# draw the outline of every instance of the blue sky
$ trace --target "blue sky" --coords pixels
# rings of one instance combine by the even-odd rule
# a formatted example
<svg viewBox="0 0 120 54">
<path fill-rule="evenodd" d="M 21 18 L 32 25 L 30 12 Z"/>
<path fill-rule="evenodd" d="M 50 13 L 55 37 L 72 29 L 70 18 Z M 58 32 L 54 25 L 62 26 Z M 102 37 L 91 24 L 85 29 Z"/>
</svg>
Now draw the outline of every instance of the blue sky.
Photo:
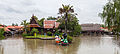
<svg viewBox="0 0 120 54">
<path fill-rule="evenodd" d="M 98 15 L 101 11 L 102 13 L 102 9 L 104 5 L 109 1 L 105 0 L 0 0 L 0 24 L 12 25 L 10 24 L 15 23 L 16 23 L 20 24 L 22 20 L 26 20 L 29 21 L 29 20 L 32 15 L 33 14 L 34 14 L 40 19 L 44 17 L 53 16 L 58 16 L 58 9 L 63 5 L 61 4 L 70 5 L 68 4 L 73 5 L 74 10 L 75 8 L 75 13 L 79 14 L 77 16 L 79 20 L 80 25 L 81 24 L 86 23 L 100 23 L 101 25 L 102 21 L 101 19 Z"/>
</svg>

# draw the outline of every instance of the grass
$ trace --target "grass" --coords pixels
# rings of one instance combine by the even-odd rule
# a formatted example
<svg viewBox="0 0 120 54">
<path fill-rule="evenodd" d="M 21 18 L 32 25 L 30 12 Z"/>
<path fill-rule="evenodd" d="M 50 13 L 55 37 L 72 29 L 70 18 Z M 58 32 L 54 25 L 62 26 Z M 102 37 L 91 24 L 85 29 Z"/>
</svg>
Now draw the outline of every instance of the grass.
<svg viewBox="0 0 120 54">
<path fill-rule="evenodd" d="M 45 35 L 47 36 L 43 35 L 38 35 L 36 36 L 25 36 L 25 38 L 54 38 L 56 36 L 49 36 Z"/>
</svg>

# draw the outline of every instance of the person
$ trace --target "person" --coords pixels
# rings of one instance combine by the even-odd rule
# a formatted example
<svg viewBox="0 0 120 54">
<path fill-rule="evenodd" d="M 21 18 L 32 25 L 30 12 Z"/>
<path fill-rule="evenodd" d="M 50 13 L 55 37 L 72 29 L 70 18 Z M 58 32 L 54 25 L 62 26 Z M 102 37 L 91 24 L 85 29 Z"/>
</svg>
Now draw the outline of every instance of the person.
<svg viewBox="0 0 120 54">
<path fill-rule="evenodd" d="M 55 39 L 56 43 L 60 43 L 60 39 L 59 35 L 55 35 Z"/>
<path fill-rule="evenodd" d="M 65 32 L 63 35 L 64 39 L 67 39 L 67 34 Z"/>
<path fill-rule="evenodd" d="M 67 38 L 67 34 L 65 32 L 63 35 L 63 39 L 60 41 L 63 43 L 68 43 Z"/>
</svg>

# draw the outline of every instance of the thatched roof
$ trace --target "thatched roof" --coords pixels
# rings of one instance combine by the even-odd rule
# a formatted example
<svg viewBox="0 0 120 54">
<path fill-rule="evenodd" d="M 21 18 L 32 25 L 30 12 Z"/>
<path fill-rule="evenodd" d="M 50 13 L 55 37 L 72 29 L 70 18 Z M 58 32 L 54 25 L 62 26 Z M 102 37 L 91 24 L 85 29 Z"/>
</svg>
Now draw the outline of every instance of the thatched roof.
<svg viewBox="0 0 120 54">
<path fill-rule="evenodd" d="M 100 24 L 81 24 L 81 27 L 82 31 L 100 31 L 101 29 L 100 28 Z"/>
</svg>

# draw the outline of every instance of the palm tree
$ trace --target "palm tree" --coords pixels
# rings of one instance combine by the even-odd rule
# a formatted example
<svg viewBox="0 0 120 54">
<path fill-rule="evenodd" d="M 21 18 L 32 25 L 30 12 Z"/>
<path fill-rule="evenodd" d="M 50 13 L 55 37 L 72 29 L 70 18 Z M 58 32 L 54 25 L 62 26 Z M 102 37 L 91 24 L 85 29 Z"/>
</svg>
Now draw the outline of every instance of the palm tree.
<svg viewBox="0 0 120 54">
<path fill-rule="evenodd" d="M 23 20 L 23 22 L 21 22 L 21 25 L 25 26 L 24 27 L 25 32 L 26 32 L 27 26 L 28 24 L 26 20 Z"/>
<path fill-rule="evenodd" d="M 65 33 L 67 33 L 67 27 L 68 15 L 70 13 L 74 13 L 74 11 L 73 6 L 67 5 L 63 5 L 62 3 L 62 8 L 59 8 L 59 14 L 63 15 L 62 14 L 66 17 L 64 18 L 65 22 Z"/>
</svg>

